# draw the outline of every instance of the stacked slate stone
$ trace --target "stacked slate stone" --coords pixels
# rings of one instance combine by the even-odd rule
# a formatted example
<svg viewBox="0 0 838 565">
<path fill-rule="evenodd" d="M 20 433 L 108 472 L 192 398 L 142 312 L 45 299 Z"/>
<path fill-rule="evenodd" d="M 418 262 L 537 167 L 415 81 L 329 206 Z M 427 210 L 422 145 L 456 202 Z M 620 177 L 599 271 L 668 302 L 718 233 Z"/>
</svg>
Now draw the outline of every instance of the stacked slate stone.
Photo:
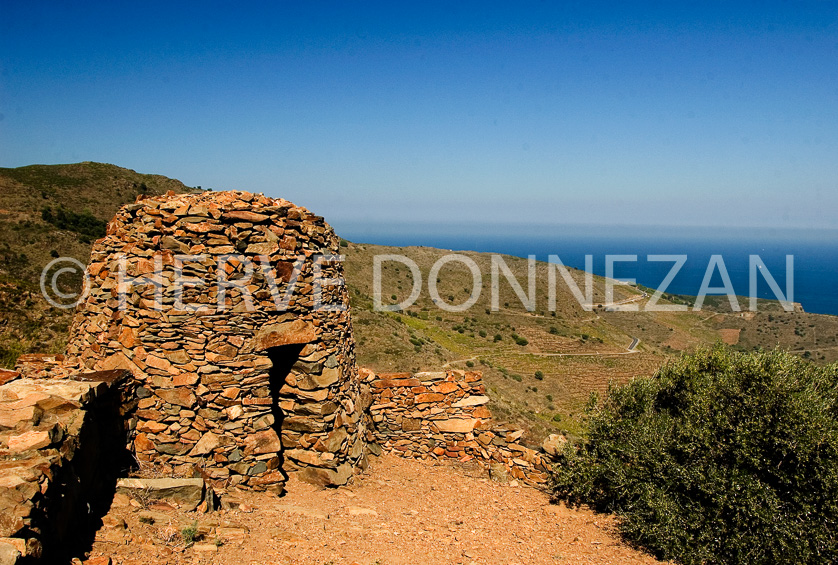
<svg viewBox="0 0 838 565">
<path fill-rule="evenodd" d="M 218 489 L 235 486 L 282 491 L 285 470 L 299 470 L 303 479 L 324 484 L 343 484 L 365 460 L 364 427 L 348 306 L 337 237 L 323 219 L 287 201 L 243 192 L 222 192 L 147 198 L 122 208 L 108 226 L 107 236 L 95 243 L 87 270 L 91 290 L 74 317 L 67 353 L 68 363 L 87 370 L 128 369 L 138 382 L 138 405 L 131 422 L 131 446 L 139 462 L 152 462 L 177 475 L 201 475 Z"/>
<path fill-rule="evenodd" d="M 65 377 L 69 374 L 64 366 L 65 358 L 63 354 L 43 354 L 32 353 L 20 355 L 17 359 L 15 369 L 22 376 L 30 378 L 58 378 Z"/>
<path fill-rule="evenodd" d="M 103 515 L 109 503 L 108 491 L 122 462 L 119 457 L 125 439 L 121 434 L 121 406 L 130 405 L 130 399 L 122 395 L 130 389 L 129 375 L 121 370 L 75 376 L 71 379 L 36 379 L 4 376 L 9 380 L 0 386 L 0 554 L 10 562 L 19 557 L 28 558 L 27 562 L 67 562 L 71 551 L 87 532 L 96 516 Z"/>
<path fill-rule="evenodd" d="M 489 401 L 480 372 L 452 370 L 441 372 L 377 374 L 361 368 L 361 377 L 368 388 L 373 400 L 369 410 L 371 420 L 370 439 L 377 441 L 384 450 L 404 456 L 424 459 L 445 457 L 466 460 L 477 459 L 486 464 L 495 478 L 511 478 L 535 486 L 543 486 L 547 483 L 550 454 L 520 444 L 523 430 L 509 430 L 495 427 L 491 421 L 491 414 L 486 405 Z"/>
</svg>

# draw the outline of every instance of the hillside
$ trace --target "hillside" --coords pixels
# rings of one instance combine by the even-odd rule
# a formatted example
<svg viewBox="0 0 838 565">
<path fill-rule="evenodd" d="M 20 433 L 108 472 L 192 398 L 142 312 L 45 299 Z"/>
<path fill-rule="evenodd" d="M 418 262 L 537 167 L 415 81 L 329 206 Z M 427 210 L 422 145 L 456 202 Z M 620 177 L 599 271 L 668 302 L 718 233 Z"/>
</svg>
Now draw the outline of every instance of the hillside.
<svg viewBox="0 0 838 565">
<path fill-rule="evenodd" d="M 159 195 L 171 190 L 178 193 L 197 190 L 186 186 L 179 181 L 159 175 L 141 174 L 134 171 L 108 164 L 87 162 L 67 165 L 34 165 L 17 168 L 0 168 L 0 271 L 14 278 L 37 283 L 42 268 L 54 256 L 68 256 L 87 261 L 91 242 L 103 233 L 104 225 L 122 205 L 134 202 L 139 195 Z"/>
<path fill-rule="evenodd" d="M 581 432 L 580 414 L 592 392 L 604 393 L 610 383 L 619 384 L 635 376 L 652 374 L 666 359 L 701 345 L 722 341 L 739 350 L 782 347 L 820 363 L 833 362 L 838 356 L 838 317 L 797 312 L 785 313 L 775 301 L 761 301 L 759 312 L 731 312 L 725 297 L 707 297 L 702 311 L 667 312 L 644 311 L 651 290 L 622 285 L 615 287 L 614 301 L 638 305 L 640 312 L 616 311 L 602 307 L 605 279 L 594 276 L 594 312 L 585 312 L 561 278 L 557 276 L 555 313 L 549 310 L 548 264 L 536 264 L 536 310 L 529 313 L 502 274 L 499 278 L 498 312 L 491 309 L 491 270 L 489 253 L 459 252 L 475 261 L 483 277 L 479 300 L 465 312 L 446 312 L 433 303 L 428 287 L 428 275 L 433 264 L 450 251 L 421 247 L 400 248 L 345 242 L 346 278 L 352 293 L 353 321 L 359 364 L 381 371 L 432 370 L 443 365 L 466 369 L 471 366 L 483 371 L 492 397 L 492 409 L 498 418 L 532 429 L 533 441 L 557 429 L 571 434 Z M 417 263 L 423 278 L 421 295 L 404 313 L 373 311 L 373 257 L 382 254 L 402 254 Z M 451 304 L 463 303 L 472 293 L 472 274 L 464 264 L 452 261 L 439 272 L 437 288 L 441 298 Z M 413 276 L 407 266 L 395 261 L 382 263 L 382 304 L 395 304 L 407 299 L 413 287 Z M 527 260 L 506 256 L 502 257 L 526 291 Z M 691 303 L 690 297 L 667 296 L 658 304 Z M 584 288 L 582 272 L 572 271 L 578 286 Z M 516 344 L 515 335 L 527 341 L 525 345 Z M 636 337 L 637 346 L 629 350 Z"/>
<path fill-rule="evenodd" d="M 72 257 L 87 263 L 92 241 L 104 234 L 104 226 L 122 205 L 133 202 L 140 194 L 159 195 L 168 191 L 189 192 L 197 190 L 186 186 L 179 181 L 159 175 L 143 174 L 110 164 L 86 162 L 66 165 L 34 165 L 17 168 L 0 168 L 0 366 L 11 366 L 19 354 L 29 352 L 58 352 L 63 350 L 72 311 L 53 308 L 41 297 L 38 281 L 42 270 L 54 257 Z M 69 292 L 80 285 L 80 278 L 59 278 Z"/>
<path fill-rule="evenodd" d="M 556 277 L 556 309 L 550 312 L 548 265 L 540 262 L 536 269 L 536 309 L 529 313 L 502 274 L 499 278 L 498 311 L 492 311 L 490 255 L 482 253 L 462 252 L 474 261 L 483 277 L 479 299 L 464 312 L 448 312 L 432 303 L 427 280 L 433 264 L 450 251 L 421 247 L 398 248 L 348 242 L 342 242 L 359 364 L 381 372 L 435 370 L 442 367 L 475 368 L 484 372 L 496 418 L 531 429 L 533 442 L 552 431 L 581 432 L 580 414 L 592 391 L 603 393 L 610 383 L 650 374 L 670 356 L 721 340 L 738 349 L 781 346 L 820 363 L 838 360 L 838 317 L 800 313 L 783 313 L 776 303 L 763 302 L 759 313 L 731 312 L 725 298 L 708 297 L 702 312 L 625 312 L 603 308 L 605 279 L 594 277 L 594 302 L 600 305 L 591 313 L 583 310 L 560 277 Z M 91 240 L 122 204 L 133 202 L 139 194 L 194 191 L 178 181 L 157 175 L 146 175 L 111 165 L 84 163 L 71 165 L 35 166 L 0 170 L 0 314 L 0 366 L 10 367 L 22 352 L 62 352 L 73 311 L 49 307 L 37 288 L 40 271 L 55 256 L 69 256 L 87 262 Z M 373 307 L 373 257 L 383 254 L 405 255 L 421 270 L 422 284 L 419 298 L 404 312 L 376 312 Z M 462 263 L 450 262 L 437 275 L 439 297 L 451 304 L 463 303 L 472 294 L 472 274 Z M 382 263 L 382 302 L 391 305 L 405 300 L 411 293 L 414 278 L 406 265 L 392 261 Z M 644 306 L 651 291 L 618 284 L 614 301 Z M 504 260 L 526 291 L 527 260 L 505 256 Z M 668 296 L 663 302 L 688 303 L 689 297 Z M 571 270 L 579 288 L 585 288 L 582 273 Z"/>
</svg>

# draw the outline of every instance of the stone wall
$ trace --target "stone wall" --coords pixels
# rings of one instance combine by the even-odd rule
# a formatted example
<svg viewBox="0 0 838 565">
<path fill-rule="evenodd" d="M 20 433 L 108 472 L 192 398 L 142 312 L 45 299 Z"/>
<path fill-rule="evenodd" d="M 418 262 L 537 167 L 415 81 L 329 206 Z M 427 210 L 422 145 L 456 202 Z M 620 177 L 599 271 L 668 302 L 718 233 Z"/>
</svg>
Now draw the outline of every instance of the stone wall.
<svg viewBox="0 0 838 565">
<path fill-rule="evenodd" d="M 79 306 L 71 328 L 66 365 L 83 370 L 127 369 L 135 376 L 139 403 L 131 423 L 131 446 L 139 462 L 150 462 L 181 475 L 200 473 L 217 488 L 233 485 L 281 491 L 284 479 L 283 469 L 301 471 L 303 478 L 325 484 L 343 484 L 364 460 L 364 424 L 358 402 L 359 387 L 342 264 L 328 257 L 339 253 L 339 240 L 322 218 L 286 201 L 243 192 L 223 192 L 150 198 L 122 208 L 108 226 L 107 236 L 95 243 L 87 270 L 92 286 L 84 303 Z"/>
<path fill-rule="evenodd" d="M 542 487 L 547 484 L 550 454 L 543 449 L 528 447 L 519 442 L 525 432 L 496 426 L 492 421 L 481 373 L 476 371 L 449 370 L 444 372 L 402 373 L 377 374 L 361 368 L 361 376 L 371 395 L 370 413 L 372 436 L 384 450 L 408 457 L 421 458 L 455 458 L 463 460 L 477 459 L 485 464 L 493 478 L 500 480 L 518 480 L 530 485 Z"/>
<path fill-rule="evenodd" d="M 119 457 L 126 456 L 123 424 L 126 410 L 131 408 L 131 378 L 127 372 L 112 371 L 77 376 L 74 380 L 52 380 L 21 378 L 5 375 L 9 382 L 0 385 L 0 553 L 11 563 L 15 554 L 48 563 L 66 561 L 92 531 L 96 519 L 104 514 L 110 501 L 117 474 L 126 461 Z"/>
</svg>

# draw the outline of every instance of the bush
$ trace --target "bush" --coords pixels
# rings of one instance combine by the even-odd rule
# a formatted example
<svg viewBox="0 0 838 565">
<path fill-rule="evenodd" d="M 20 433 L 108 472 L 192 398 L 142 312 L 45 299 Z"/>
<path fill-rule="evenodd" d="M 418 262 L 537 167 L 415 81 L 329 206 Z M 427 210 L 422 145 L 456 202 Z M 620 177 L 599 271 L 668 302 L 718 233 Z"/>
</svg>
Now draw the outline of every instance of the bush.
<svg viewBox="0 0 838 565">
<path fill-rule="evenodd" d="M 543 380 L 544 376 L 543 372 L 539 370 L 537 370 L 536 372 L 535 370 L 534 377 L 538 380 Z"/>
<path fill-rule="evenodd" d="M 475 365 L 473 361 L 469 360 L 467 361 L 466 362 L 466 366 L 470 368 L 474 367 Z"/>
<path fill-rule="evenodd" d="M 5 368 L 12 369 L 15 365 L 19 356 L 25 352 L 22 345 L 19 342 L 15 341 L 5 345 L 0 342 L 0 368 Z"/>
<path fill-rule="evenodd" d="M 735 353 L 720 346 L 685 357 L 660 369 L 652 378 L 638 378 L 621 388 L 611 389 L 602 406 L 589 408 L 588 439 L 574 450 L 566 450 L 554 471 L 554 496 L 620 515 L 620 528 L 627 538 L 652 550 L 659 558 L 689 563 L 827 563 L 838 559 L 838 365 L 819 368 L 785 352 Z"/>
<path fill-rule="evenodd" d="M 99 238 L 105 236 L 106 230 L 107 222 L 94 217 L 90 211 L 86 209 L 80 214 L 63 209 L 61 206 L 54 210 L 50 207 L 44 207 L 41 211 L 42 220 L 64 230 L 72 231 L 78 233 L 85 242 L 89 242 L 91 238 Z"/>
<path fill-rule="evenodd" d="M 501 334 L 497 333 L 499 334 L 495 334 L 493 340 L 495 341 L 493 342 L 498 342 L 502 340 L 502 338 Z"/>
<path fill-rule="evenodd" d="M 519 336 L 518 336 L 514 338 L 515 343 L 520 346 L 525 346 L 529 343 L 527 339 L 523 337 Z"/>
<path fill-rule="evenodd" d="M 198 537 L 198 533 L 197 520 L 194 520 L 190 525 L 184 526 L 181 530 L 181 536 L 183 540 L 186 545 L 190 545 L 194 543 Z"/>
</svg>

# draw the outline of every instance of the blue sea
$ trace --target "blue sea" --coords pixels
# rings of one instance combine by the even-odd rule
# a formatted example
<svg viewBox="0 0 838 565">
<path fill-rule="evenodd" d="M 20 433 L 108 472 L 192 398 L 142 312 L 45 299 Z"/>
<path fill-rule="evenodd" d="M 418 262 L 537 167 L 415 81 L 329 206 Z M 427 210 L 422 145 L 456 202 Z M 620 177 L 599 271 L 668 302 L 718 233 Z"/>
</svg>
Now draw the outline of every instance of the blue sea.
<svg viewBox="0 0 838 565">
<path fill-rule="evenodd" d="M 637 255 L 637 262 L 618 262 L 614 264 L 614 278 L 631 279 L 647 287 L 658 288 L 672 267 L 673 262 L 655 262 L 647 260 L 648 255 L 687 255 L 686 261 L 665 292 L 694 296 L 699 294 L 712 255 L 720 255 L 737 296 L 749 296 L 749 255 L 758 255 L 784 295 L 788 291 L 786 274 L 787 256 L 793 256 L 793 296 L 785 298 L 801 303 L 806 312 L 838 315 L 838 230 L 821 230 L 750 228 L 694 228 L 618 226 L 477 225 L 451 224 L 335 224 L 338 234 L 352 242 L 400 246 L 425 246 L 446 249 L 491 252 L 523 257 L 534 254 L 538 260 L 547 261 L 550 254 L 558 255 L 563 264 L 581 269 L 585 269 L 585 255 L 592 255 L 594 274 L 606 275 L 606 255 Z M 757 275 L 757 296 L 761 298 L 777 298 L 764 277 Z M 714 268 L 709 287 L 724 287 L 718 268 Z M 742 310 L 748 309 L 748 300 L 740 302 Z M 710 291 L 708 295 L 724 293 Z"/>
</svg>

